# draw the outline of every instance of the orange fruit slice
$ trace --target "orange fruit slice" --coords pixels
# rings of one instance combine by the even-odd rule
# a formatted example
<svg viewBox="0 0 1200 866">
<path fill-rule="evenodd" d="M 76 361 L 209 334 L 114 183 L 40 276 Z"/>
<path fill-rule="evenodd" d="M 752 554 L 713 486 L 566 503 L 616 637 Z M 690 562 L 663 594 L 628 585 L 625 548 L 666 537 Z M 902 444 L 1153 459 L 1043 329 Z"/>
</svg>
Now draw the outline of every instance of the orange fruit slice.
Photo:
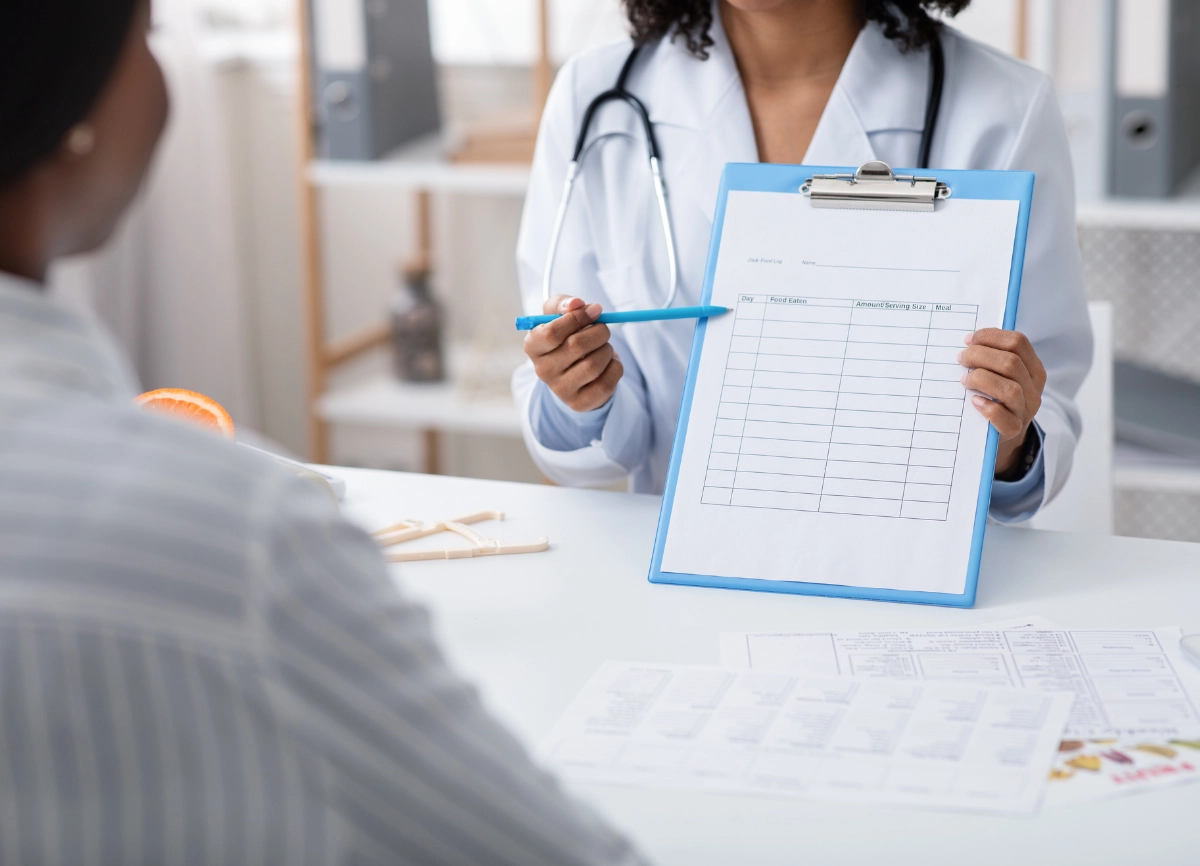
<svg viewBox="0 0 1200 866">
<path fill-rule="evenodd" d="M 153 412 L 174 417 L 212 429 L 231 439 L 235 437 L 235 428 L 231 416 L 219 403 L 203 394 L 183 389 L 169 389 L 150 391 L 135 398 L 135 405 Z"/>
</svg>

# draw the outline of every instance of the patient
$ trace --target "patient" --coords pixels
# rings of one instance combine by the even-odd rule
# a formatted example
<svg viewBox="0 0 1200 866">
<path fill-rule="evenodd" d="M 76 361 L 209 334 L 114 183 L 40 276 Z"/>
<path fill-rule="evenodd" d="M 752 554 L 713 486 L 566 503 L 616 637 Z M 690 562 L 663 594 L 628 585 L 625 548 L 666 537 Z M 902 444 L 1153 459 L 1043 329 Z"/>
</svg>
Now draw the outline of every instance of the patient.
<svg viewBox="0 0 1200 866">
<path fill-rule="evenodd" d="M 25 864 L 576 864 L 640 863 L 626 842 L 568 799 L 482 707 L 475 693 L 448 669 L 432 639 L 426 613 L 396 593 L 370 538 L 341 521 L 319 490 L 205 432 L 137 412 L 129 402 L 138 389 L 119 353 L 97 326 L 45 299 L 40 286 L 54 258 L 95 248 L 107 238 L 141 183 L 168 113 L 163 77 L 147 46 L 148 0 L 5 0 L 0 6 L 0 863 Z"/>
</svg>

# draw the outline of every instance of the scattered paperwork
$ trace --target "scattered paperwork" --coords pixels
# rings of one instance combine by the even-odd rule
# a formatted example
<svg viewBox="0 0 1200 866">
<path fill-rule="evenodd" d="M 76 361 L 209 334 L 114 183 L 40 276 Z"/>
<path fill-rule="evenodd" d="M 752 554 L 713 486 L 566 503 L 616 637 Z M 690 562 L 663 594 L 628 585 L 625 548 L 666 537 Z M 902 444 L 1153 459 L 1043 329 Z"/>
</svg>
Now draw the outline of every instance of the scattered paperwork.
<svg viewBox="0 0 1200 866">
<path fill-rule="evenodd" d="M 897 677 L 908 680 L 1009 685 L 1026 689 L 1066 688 L 1076 693 L 1075 704 L 1050 775 L 1044 806 L 1054 808 L 1200 781 L 1200 712 L 1200 674 L 1180 656 L 1178 628 L 1135 630 L 1065 630 L 1038 616 L 966 630 L 863 632 L 725 635 L 721 639 L 722 662 L 733 667 L 803 671 L 833 670 L 862 677 Z M 1026 633 L 1017 640 L 1011 632 Z"/>
<path fill-rule="evenodd" d="M 721 635 L 721 662 L 728 667 L 835 675 L 998 686 L 1047 691 L 1071 691 L 1077 696 L 1065 734 L 1068 739 L 1117 737 L 1200 738 L 1200 713 L 1194 696 L 1200 695 L 1200 671 L 1186 663 L 1179 650 L 1180 629 L 1102 630 L 1043 628 L 976 629 L 972 630 L 885 630 L 846 632 L 806 632 Z"/>
<path fill-rule="evenodd" d="M 549 763 L 569 778 L 582 781 L 785 796 L 858 803 L 880 803 L 994 813 L 1031 814 L 1038 810 L 1072 701 L 1071 693 L 1036 692 L 956 682 L 918 682 L 685 666 L 606 662 L 563 716 L 542 750 Z"/>
</svg>

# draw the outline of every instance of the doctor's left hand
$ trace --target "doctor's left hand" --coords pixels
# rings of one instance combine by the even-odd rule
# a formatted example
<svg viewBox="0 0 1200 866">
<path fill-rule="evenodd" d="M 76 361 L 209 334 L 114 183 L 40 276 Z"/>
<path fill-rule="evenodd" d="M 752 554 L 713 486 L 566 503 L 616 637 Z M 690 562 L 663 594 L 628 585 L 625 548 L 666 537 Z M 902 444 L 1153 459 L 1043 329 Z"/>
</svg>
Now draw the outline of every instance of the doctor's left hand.
<svg viewBox="0 0 1200 866">
<path fill-rule="evenodd" d="M 995 476 L 1002 479 L 1016 469 L 1033 420 L 1040 407 L 1047 378 L 1045 369 L 1027 337 L 1021 333 L 992 328 L 978 331 L 966 337 L 967 348 L 959 354 L 958 361 L 969 369 L 962 377 L 963 385 L 980 393 L 971 397 L 973 405 L 999 432 L 999 440 Z"/>
</svg>

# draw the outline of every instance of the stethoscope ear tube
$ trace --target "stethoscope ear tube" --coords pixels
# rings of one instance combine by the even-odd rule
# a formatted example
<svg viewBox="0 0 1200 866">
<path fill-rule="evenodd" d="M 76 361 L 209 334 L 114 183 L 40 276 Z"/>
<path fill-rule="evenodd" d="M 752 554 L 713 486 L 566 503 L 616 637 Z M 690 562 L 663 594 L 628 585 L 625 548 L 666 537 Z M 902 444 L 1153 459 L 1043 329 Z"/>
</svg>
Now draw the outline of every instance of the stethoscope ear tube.
<svg viewBox="0 0 1200 866">
<path fill-rule="evenodd" d="M 940 34 L 935 32 L 929 47 L 930 55 L 930 83 L 923 129 L 919 149 L 918 169 L 929 169 L 933 136 L 937 126 L 944 86 L 945 64 Z"/>
<path fill-rule="evenodd" d="M 667 308 L 672 306 L 676 296 L 678 285 L 678 268 L 673 229 L 667 202 L 665 184 L 661 171 L 660 163 L 657 156 L 651 156 L 649 161 L 665 239 L 669 271 L 669 291 L 663 307 Z"/>
<path fill-rule="evenodd" d="M 550 299 L 552 273 L 574 184 L 587 151 L 587 137 L 593 116 L 601 106 L 610 101 L 623 101 L 636 112 L 643 126 L 652 178 L 665 240 L 669 272 L 669 288 L 664 308 L 672 306 L 676 298 L 679 278 L 676 244 L 667 201 L 666 188 L 662 173 L 657 143 L 649 113 L 639 99 L 626 89 L 626 79 L 641 49 L 639 44 L 632 51 L 623 65 L 615 87 L 596 96 L 585 111 L 572 158 L 568 165 L 566 178 L 554 222 L 544 270 L 542 291 L 544 303 Z M 937 124 L 944 85 L 945 63 L 940 34 L 935 34 L 930 45 L 930 83 L 923 129 L 919 147 L 919 168 L 928 168 L 934 132 Z"/>
<path fill-rule="evenodd" d="M 574 182 L 578 172 L 579 163 L 574 158 L 568 165 L 566 178 L 555 218 L 543 276 L 543 303 L 549 301 L 551 294 L 551 281 L 552 273 L 569 203 L 571 198 Z"/>
<path fill-rule="evenodd" d="M 574 152 L 567 169 L 567 174 L 555 219 L 543 274 L 543 304 L 550 299 L 553 269 L 574 184 L 587 151 L 587 137 L 593 117 L 599 108 L 609 101 L 624 101 L 637 114 L 643 129 L 651 174 L 666 246 L 669 275 L 669 287 L 664 308 L 673 304 L 677 294 L 679 277 L 676 244 L 667 201 L 666 187 L 662 174 L 656 137 L 648 112 L 640 100 L 626 89 L 626 79 L 641 49 L 640 45 L 634 47 L 622 68 L 615 87 L 596 96 L 585 110 Z"/>
</svg>

